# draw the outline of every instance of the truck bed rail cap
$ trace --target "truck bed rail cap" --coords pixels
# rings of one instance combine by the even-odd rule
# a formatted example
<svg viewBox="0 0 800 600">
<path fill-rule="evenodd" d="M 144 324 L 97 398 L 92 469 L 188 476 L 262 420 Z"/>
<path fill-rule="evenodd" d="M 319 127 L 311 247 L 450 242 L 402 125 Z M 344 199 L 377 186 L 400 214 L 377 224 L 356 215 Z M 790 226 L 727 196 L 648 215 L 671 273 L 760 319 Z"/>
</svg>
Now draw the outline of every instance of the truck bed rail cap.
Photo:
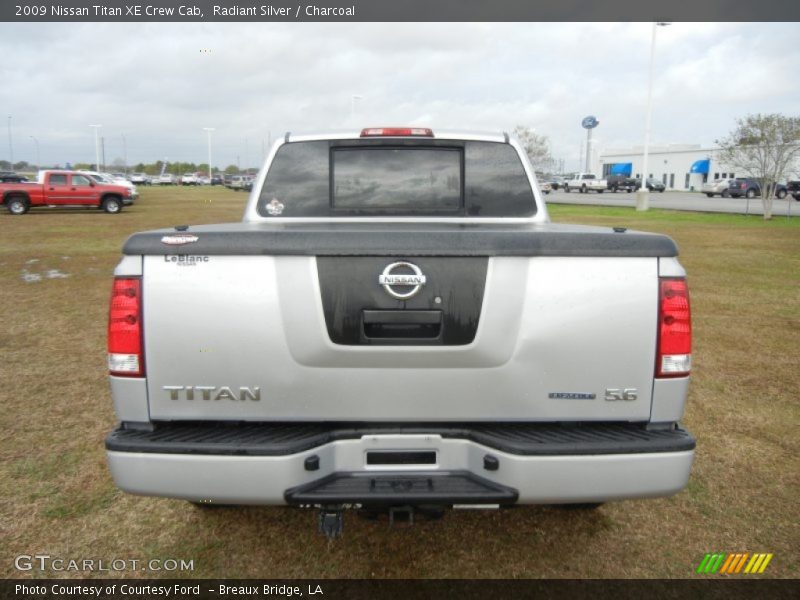
<svg viewBox="0 0 800 600">
<path fill-rule="evenodd" d="M 181 254 L 204 255 L 385 256 L 491 256 L 668 257 L 678 256 L 677 246 L 672 239 L 664 235 L 630 231 L 619 233 L 610 228 L 571 225 L 524 223 L 520 224 L 398 223 L 321 223 L 239 223 L 190 227 L 190 232 L 198 239 L 193 243 L 178 247 L 162 243 L 162 237 L 175 231 L 167 229 L 134 234 L 124 244 L 123 253 L 127 255 L 162 255 Z"/>
</svg>

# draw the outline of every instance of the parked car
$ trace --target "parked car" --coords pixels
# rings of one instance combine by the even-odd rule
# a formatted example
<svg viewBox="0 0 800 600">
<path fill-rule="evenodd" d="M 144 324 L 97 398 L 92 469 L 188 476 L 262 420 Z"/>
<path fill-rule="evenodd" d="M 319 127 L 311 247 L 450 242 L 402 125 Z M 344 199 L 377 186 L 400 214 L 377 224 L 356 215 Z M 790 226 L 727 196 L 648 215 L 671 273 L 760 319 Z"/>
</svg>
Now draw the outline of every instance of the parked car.
<svg viewBox="0 0 800 600">
<path fill-rule="evenodd" d="M 40 179 L 36 182 L 0 183 L 0 197 L 8 212 L 14 215 L 24 215 L 30 208 L 39 207 L 69 206 L 102 208 L 107 213 L 119 213 L 124 205 L 132 204 L 135 198 L 129 187 L 106 183 L 104 179 L 93 177 L 84 172 L 60 170 L 46 170 L 40 172 Z"/>
<path fill-rule="evenodd" d="M 198 180 L 197 176 L 193 173 L 185 173 L 180 180 L 180 185 L 198 185 Z"/>
<path fill-rule="evenodd" d="M 549 182 L 553 190 L 557 190 L 564 187 L 565 178 L 560 176 L 553 176 Z"/>
<path fill-rule="evenodd" d="M 150 178 L 144 173 L 132 173 L 130 177 L 130 181 L 134 184 L 145 185 L 150 185 Z"/>
<path fill-rule="evenodd" d="M 594 191 L 598 193 L 603 193 L 607 188 L 607 180 L 598 178 L 595 174 L 587 173 L 578 173 L 570 180 L 565 183 L 564 189 L 567 193 L 575 189 L 581 193 L 585 193 L 589 191 Z"/>
<path fill-rule="evenodd" d="M 5 183 L 18 183 L 28 181 L 27 177 L 24 176 L 11 171 L 2 171 L 0 174 L 0 182 Z"/>
<path fill-rule="evenodd" d="M 615 192 L 622 190 L 628 193 L 634 192 L 637 188 L 637 180 L 625 175 L 611 175 L 606 178 L 607 182 L 607 190 L 617 193 Z"/>
<path fill-rule="evenodd" d="M 224 183 L 223 177 L 220 175 L 213 175 L 210 181 L 211 186 L 212 185 L 223 185 Z"/>
<path fill-rule="evenodd" d="M 552 186 L 550 182 L 548 181 L 540 181 L 539 184 L 540 191 L 545 194 L 549 194 L 552 190 Z"/>
<path fill-rule="evenodd" d="M 759 181 L 754 178 L 737 178 L 731 181 L 728 190 L 731 197 L 740 197 L 753 198 L 757 196 L 761 196 L 761 187 Z M 774 194 L 775 197 L 781 199 L 785 198 L 789 192 L 786 185 L 782 184 L 777 184 Z"/>
<path fill-rule="evenodd" d="M 201 504 L 289 505 L 318 511 L 318 529 L 332 538 L 341 534 L 344 510 L 377 507 L 412 519 L 415 508 L 436 513 L 452 506 L 485 510 L 521 504 L 573 503 L 584 510 L 606 501 L 674 495 L 688 485 L 696 440 L 681 426 L 691 369 L 691 319 L 688 287 L 675 243 L 669 237 L 618 228 L 551 223 L 520 143 L 504 133 L 435 132 L 421 128 L 372 128 L 350 133 L 287 135 L 277 142 L 265 167 L 266 175 L 248 201 L 242 222 L 137 232 L 126 241 L 114 275 L 108 323 L 108 373 L 118 424 L 105 441 L 110 472 L 117 487 L 134 494 L 177 498 Z M 397 173 L 440 172 L 438 179 L 397 177 Z M 173 517 L 195 522 L 171 505 Z M 443 140 L 448 151 L 431 152 Z M 653 519 L 640 525 L 644 536 Z"/>
<path fill-rule="evenodd" d="M 646 178 L 646 187 L 648 191 L 654 191 L 662 193 L 665 191 L 666 187 L 663 182 L 655 178 Z M 641 189 L 641 179 L 636 179 L 636 190 Z"/>
<path fill-rule="evenodd" d="M 793 198 L 797 201 L 800 201 L 800 181 L 789 181 L 787 184 L 787 192 L 792 194 Z"/>
<path fill-rule="evenodd" d="M 723 197 L 730 197 L 729 187 L 733 180 L 729 179 L 716 179 L 711 182 L 707 182 L 703 184 L 700 191 L 705 194 L 710 198 L 716 195 Z"/>
<path fill-rule="evenodd" d="M 738 198 L 743 196 L 747 198 L 753 198 L 760 195 L 760 185 L 754 178 L 736 178 L 730 182 L 728 190 L 730 196 Z"/>
<path fill-rule="evenodd" d="M 252 177 L 245 175 L 235 175 L 230 178 L 230 182 L 226 185 L 229 189 L 237 191 L 250 191 L 252 188 Z"/>
<path fill-rule="evenodd" d="M 158 177 L 160 185 L 174 185 L 178 182 L 175 176 L 171 174 L 163 174 Z"/>
</svg>

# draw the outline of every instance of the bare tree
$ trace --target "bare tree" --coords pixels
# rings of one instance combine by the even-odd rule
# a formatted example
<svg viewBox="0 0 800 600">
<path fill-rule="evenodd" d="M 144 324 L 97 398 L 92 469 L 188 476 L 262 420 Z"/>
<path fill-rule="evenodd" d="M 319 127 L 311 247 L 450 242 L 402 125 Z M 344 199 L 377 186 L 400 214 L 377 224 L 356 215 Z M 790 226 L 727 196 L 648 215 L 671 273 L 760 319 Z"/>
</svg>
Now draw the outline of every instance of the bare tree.
<svg viewBox="0 0 800 600">
<path fill-rule="evenodd" d="M 777 182 L 784 179 L 789 169 L 800 156 L 800 117 L 787 117 L 781 113 L 749 115 L 742 119 L 738 119 L 736 128 L 724 138 L 715 142 L 721 147 L 720 160 L 730 166 L 755 178 L 759 181 L 765 220 L 771 219 L 774 194 Z"/>
<path fill-rule="evenodd" d="M 552 167 L 554 161 L 550 153 L 549 146 L 549 140 L 547 136 L 538 134 L 531 128 L 521 125 L 517 125 L 514 130 L 513 133 L 520 141 L 535 171 L 549 171 Z"/>
</svg>

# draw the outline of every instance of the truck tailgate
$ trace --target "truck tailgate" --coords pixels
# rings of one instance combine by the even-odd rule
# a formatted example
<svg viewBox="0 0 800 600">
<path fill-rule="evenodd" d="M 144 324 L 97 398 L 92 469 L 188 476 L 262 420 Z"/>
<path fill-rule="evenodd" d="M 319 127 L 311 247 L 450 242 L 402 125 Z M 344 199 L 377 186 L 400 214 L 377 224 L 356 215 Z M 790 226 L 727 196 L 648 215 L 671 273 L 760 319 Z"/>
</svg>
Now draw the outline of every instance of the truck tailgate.
<svg viewBox="0 0 800 600">
<path fill-rule="evenodd" d="M 440 313 L 440 324 L 449 331 L 465 322 L 474 326 L 473 333 L 451 338 L 452 344 L 427 338 L 419 342 L 364 338 L 363 322 L 390 309 L 392 319 L 412 304 L 391 298 L 377 281 L 383 269 L 404 256 L 364 256 L 355 258 L 302 255 L 145 255 L 143 293 L 147 385 L 151 420 L 397 421 L 576 420 L 648 420 L 650 412 L 655 357 L 658 286 L 658 258 L 653 256 L 490 256 L 479 258 L 478 278 L 468 281 L 460 299 L 452 299 L 464 258 L 449 256 L 408 256 L 428 278 L 419 302 L 427 315 Z M 358 328 L 358 336 L 332 341 L 332 319 Z M 461 311 L 466 293 L 477 317 L 449 314 Z M 606 400 L 607 389 L 629 390 L 624 399 Z M 363 298 L 350 292 L 368 289 Z"/>
</svg>

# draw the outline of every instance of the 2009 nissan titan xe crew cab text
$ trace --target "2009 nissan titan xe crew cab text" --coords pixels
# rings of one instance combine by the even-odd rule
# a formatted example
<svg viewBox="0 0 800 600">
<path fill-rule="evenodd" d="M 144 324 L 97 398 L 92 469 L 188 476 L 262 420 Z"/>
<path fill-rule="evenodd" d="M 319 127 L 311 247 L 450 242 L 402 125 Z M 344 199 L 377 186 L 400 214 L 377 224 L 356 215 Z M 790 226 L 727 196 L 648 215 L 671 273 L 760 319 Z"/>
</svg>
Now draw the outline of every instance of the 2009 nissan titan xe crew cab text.
<svg viewBox="0 0 800 600">
<path fill-rule="evenodd" d="M 605 501 L 673 495 L 687 485 L 695 447 L 694 438 L 680 426 L 689 382 L 691 331 L 688 291 L 674 242 L 668 237 L 623 229 L 551 224 L 528 160 L 518 142 L 509 136 L 410 128 L 378 128 L 346 133 L 286 136 L 273 147 L 253 189 L 242 223 L 186 227 L 133 234 L 124 245 L 124 257 L 116 269 L 110 308 L 108 358 L 113 401 L 121 425 L 105 441 L 114 482 L 127 492 L 215 504 L 286 504 L 320 509 L 319 528 L 330 536 L 340 533 L 344 508 L 414 511 L 418 507 L 501 507 L 533 503 L 594 505 Z"/>
</svg>

